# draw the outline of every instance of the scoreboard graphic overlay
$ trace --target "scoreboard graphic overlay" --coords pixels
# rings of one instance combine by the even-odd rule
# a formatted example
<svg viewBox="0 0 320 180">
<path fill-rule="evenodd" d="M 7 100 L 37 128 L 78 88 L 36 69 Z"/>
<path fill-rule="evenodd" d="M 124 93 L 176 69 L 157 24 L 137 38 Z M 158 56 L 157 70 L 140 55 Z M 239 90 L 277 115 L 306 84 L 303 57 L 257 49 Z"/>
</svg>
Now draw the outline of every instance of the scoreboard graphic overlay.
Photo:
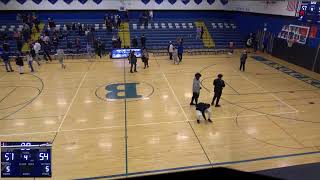
<svg viewBox="0 0 320 180">
<path fill-rule="evenodd" d="M 301 21 L 315 24 L 320 23 L 320 1 L 301 1 L 299 7 L 297 15 Z"/>
<path fill-rule="evenodd" d="M 52 145 L 48 142 L 1 142 L 1 178 L 8 177 L 52 177 L 51 166 L 51 149 Z"/>
</svg>

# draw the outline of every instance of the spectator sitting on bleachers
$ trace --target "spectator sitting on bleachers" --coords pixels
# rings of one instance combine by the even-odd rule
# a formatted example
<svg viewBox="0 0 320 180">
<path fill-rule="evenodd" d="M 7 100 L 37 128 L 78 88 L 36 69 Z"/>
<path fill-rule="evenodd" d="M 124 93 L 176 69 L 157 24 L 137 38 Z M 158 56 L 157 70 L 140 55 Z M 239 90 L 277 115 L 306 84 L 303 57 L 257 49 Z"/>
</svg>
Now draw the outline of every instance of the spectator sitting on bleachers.
<svg viewBox="0 0 320 180">
<path fill-rule="evenodd" d="M 90 30 L 89 29 L 86 36 L 87 40 L 87 44 L 88 42 L 91 46 L 93 44 L 95 40 L 95 36 L 94 32 L 93 32 Z"/>
<path fill-rule="evenodd" d="M 9 52 L 10 51 L 10 47 L 8 42 L 6 41 L 8 40 L 4 40 L 3 44 L 2 48 L 3 46 L 3 50 Z"/>
<path fill-rule="evenodd" d="M 30 37 L 31 33 L 31 30 L 29 25 L 28 24 L 24 24 L 22 31 L 23 36 L 24 40 L 24 41 L 28 41 Z"/>
<path fill-rule="evenodd" d="M 112 37 L 112 48 L 117 48 L 117 39 L 115 35 Z"/>
<path fill-rule="evenodd" d="M 66 30 L 69 31 L 72 29 L 72 24 L 71 26 L 68 22 L 68 24 L 66 24 Z"/>
<path fill-rule="evenodd" d="M 95 32 L 95 28 L 93 27 L 89 28 L 92 30 L 90 31 L 94 33 Z"/>
<path fill-rule="evenodd" d="M 33 15 L 33 22 L 38 33 L 39 31 L 40 33 L 40 29 L 39 26 L 40 22 L 39 18 L 35 15 Z"/>
<path fill-rule="evenodd" d="M 57 35 L 58 34 L 54 35 L 52 39 L 52 43 L 54 47 L 55 50 L 57 50 L 59 44 L 59 40 Z"/>
<path fill-rule="evenodd" d="M 121 19 L 119 15 L 118 16 L 117 23 L 117 27 L 120 28 L 121 24 Z"/>
<path fill-rule="evenodd" d="M 132 47 L 134 47 L 134 48 L 138 46 L 138 42 L 137 38 L 139 37 L 135 36 L 132 40 Z"/>
<path fill-rule="evenodd" d="M 113 15 L 110 15 L 111 28 L 112 26 L 113 28 L 115 20 Z"/>
<path fill-rule="evenodd" d="M 130 11 L 126 10 L 124 16 L 125 20 L 129 22 L 129 12 Z"/>
<path fill-rule="evenodd" d="M 59 32 L 62 34 L 63 38 L 67 38 L 65 37 L 69 36 L 69 29 L 68 31 L 66 27 L 66 31 L 64 28 L 62 32 Z"/>
<path fill-rule="evenodd" d="M 22 21 L 23 23 L 27 23 L 28 18 L 26 14 L 22 14 L 21 18 L 22 16 Z"/>
<path fill-rule="evenodd" d="M 60 40 L 64 38 L 64 35 L 62 31 L 57 31 L 57 36 L 59 40 Z"/>
<path fill-rule="evenodd" d="M 69 37 L 66 37 L 67 47 L 67 52 L 70 52 L 72 48 L 72 43 Z"/>
<path fill-rule="evenodd" d="M 56 25 L 55 24 L 55 23 L 52 18 L 48 18 L 48 24 L 50 28 L 50 30 L 55 30 Z"/>
<path fill-rule="evenodd" d="M 22 48 L 23 44 L 21 39 L 20 39 L 16 41 L 17 49 L 20 53 L 22 50 Z"/>
<path fill-rule="evenodd" d="M 8 40 L 8 35 L 7 31 L 0 31 L 0 40 Z"/>
<path fill-rule="evenodd" d="M 144 11 L 142 14 L 142 23 L 140 23 L 145 25 L 143 26 L 147 26 L 149 18 L 149 16 L 148 11 Z"/>
<path fill-rule="evenodd" d="M 82 25 L 79 23 L 78 24 L 78 32 L 79 36 L 82 36 L 84 33 Z"/>
<path fill-rule="evenodd" d="M 28 16 L 28 19 L 26 23 L 26 24 L 30 25 L 29 26 L 31 30 L 33 26 L 33 17 L 30 13 Z"/>
<path fill-rule="evenodd" d="M 153 18 L 153 10 L 149 10 L 149 18 L 152 22 Z"/>
<path fill-rule="evenodd" d="M 16 17 L 16 21 L 21 22 L 22 18 L 21 14 L 19 13 L 17 13 Z"/>
<path fill-rule="evenodd" d="M 118 29 L 118 25 L 117 27 L 118 21 L 118 16 L 116 15 L 114 15 L 113 27 L 116 29 Z"/>
<path fill-rule="evenodd" d="M 76 38 L 75 41 L 76 52 L 79 53 L 81 48 L 81 46 L 80 39 L 78 38 Z"/>
<path fill-rule="evenodd" d="M 72 30 L 75 31 L 76 29 L 76 25 L 73 21 L 72 26 Z"/>
<path fill-rule="evenodd" d="M 121 40 L 120 35 L 117 40 L 117 48 L 121 48 L 122 41 Z"/>
<path fill-rule="evenodd" d="M 196 32 L 196 39 L 199 39 L 201 35 L 201 28 L 199 27 L 197 27 Z"/>
<path fill-rule="evenodd" d="M 104 17 L 104 22 L 109 16 L 109 14 L 107 12 Z"/>
<path fill-rule="evenodd" d="M 21 35 L 19 31 L 17 30 L 16 30 L 13 35 L 14 40 L 16 40 L 16 41 L 20 39 L 21 39 Z"/>
</svg>

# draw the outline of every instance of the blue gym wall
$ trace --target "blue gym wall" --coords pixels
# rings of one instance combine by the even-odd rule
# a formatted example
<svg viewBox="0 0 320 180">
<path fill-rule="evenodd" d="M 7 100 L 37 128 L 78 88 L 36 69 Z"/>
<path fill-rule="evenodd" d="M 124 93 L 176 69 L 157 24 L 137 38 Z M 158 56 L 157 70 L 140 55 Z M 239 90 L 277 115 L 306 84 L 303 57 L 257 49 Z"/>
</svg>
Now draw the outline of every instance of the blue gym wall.
<svg viewBox="0 0 320 180">
<path fill-rule="evenodd" d="M 237 22 L 240 27 L 241 32 L 243 35 L 247 34 L 251 32 L 256 32 L 259 30 L 263 30 L 265 22 L 267 25 L 267 31 L 276 34 L 281 31 L 283 25 L 295 24 L 296 25 L 311 26 L 311 24 L 305 23 L 298 20 L 297 21 L 297 17 L 280 16 L 274 15 L 265 15 L 253 13 L 235 13 L 233 17 L 233 19 Z M 309 46 L 316 49 L 319 43 L 319 36 L 320 36 L 319 31 L 319 29 L 317 35 L 317 39 L 310 38 L 308 39 L 307 44 Z M 318 24 L 318 30 L 320 26 Z"/>
</svg>

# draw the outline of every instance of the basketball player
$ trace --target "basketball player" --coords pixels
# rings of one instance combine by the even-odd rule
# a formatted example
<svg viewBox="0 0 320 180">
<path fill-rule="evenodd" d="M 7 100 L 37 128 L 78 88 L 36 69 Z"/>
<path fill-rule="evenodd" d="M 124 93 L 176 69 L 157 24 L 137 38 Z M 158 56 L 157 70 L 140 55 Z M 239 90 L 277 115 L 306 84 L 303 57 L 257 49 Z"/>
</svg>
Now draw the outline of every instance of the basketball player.
<svg viewBox="0 0 320 180">
<path fill-rule="evenodd" d="M 27 50 L 26 55 L 27 61 L 30 68 L 31 72 L 34 72 L 33 63 L 33 58 L 30 52 L 28 51 Z"/>
<path fill-rule="evenodd" d="M 36 41 L 33 47 L 34 50 L 36 55 L 35 55 L 34 59 L 37 63 L 39 67 L 40 65 L 40 63 L 41 59 L 39 55 L 39 51 L 41 50 L 41 43 L 40 45 L 39 41 Z"/>
<path fill-rule="evenodd" d="M 137 63 L 137 59 L 135 53 L 135 51 L 132 51 L 130 60 L 131 62 L 130 61 L 131 64 L 130 73 L 133 73 L 132 68 L 133 70 L 133 65 L 134 67 L 134 72 L 137 72 L 136 67 Z"/>
<path fill-rule="evenodd" d="M 61 65 L 62 69 L 65 69 L 66 67 L 66 65 L 64 63 L 64 53 L 63 48 L 62 50 L 61 48 L 57 50 L 57 55 L 56 53 L 57 57 L 57 58 L 59 62 Z"/>
<path fill-rule="evenodd" d="M 149 68 L 149 63 L 148 65 L 149 58 L 149 54 L 147 50 L 145 49 L 147 48 L 143 48 L 142 55 L 142 59 L 144 63 L 144 69 Z"/>
<path fill-rule="evenodd" d="M 23 72 L 23 68 L 24 64 L 21 53 L 20 51 L 17 55 L 16 60 L 16 65 L 17 65 L 19 69 L 19 73 L 21 74 L 25 74 Z"/>
<path fill-rule="evenodd" d="M 173 50 L 174 47 L 171 41 L 170 40 L 168 47 L 169 59 L 172 60 Z"/>
<path fill-rule="evenodd" d="M 205 119 L 203 120 L 208 120 L 211 124 L 212 122 L 211 118 L 210 120 L 211 114 L 210 104 L 202 103 L 202 102 L 196 105 L 196 110 L 197 122 L 199 125 L 201 117 L 201 116 Z M 209 114 L 208 115 L 208 119 L 206 119 L 205 113 Z"/>
<path fill-rule="evenodd" d="M 193 94 L 192 99 L 190 105 L 197 105 L 198 104 L 198 100 L 200 93 L 200 88 L 201 90 L 200 83 L 200 79 L 201 75 L 200 73 L 196 73 L 195 76 L 195 78 L 193 80 Z M 193 102 L 195 99 L 195 104 Z"/>
<path fill-rule="evenodd" d="M 245 65 L 247 57 L 247 50 L 243 50 L 243 51 L 240 57 L 240 71 L 243 70 L 241 71 L 245 71 Z"/>
<path fill-rule="evenodd" d="M 218 78 L 214 80 L 213 84 L 214 86 L 214 95 L 211 105 L 214 105 L 215 100 L 217 99 L 215 107 L 220 107 L 219 102 L 220 98 L 222 94 L 222 91 L 225 86 L 225 84 L 223 80 L 222 79 L 223 75 L 222 74 L 218 74 Z"/>
</svg>

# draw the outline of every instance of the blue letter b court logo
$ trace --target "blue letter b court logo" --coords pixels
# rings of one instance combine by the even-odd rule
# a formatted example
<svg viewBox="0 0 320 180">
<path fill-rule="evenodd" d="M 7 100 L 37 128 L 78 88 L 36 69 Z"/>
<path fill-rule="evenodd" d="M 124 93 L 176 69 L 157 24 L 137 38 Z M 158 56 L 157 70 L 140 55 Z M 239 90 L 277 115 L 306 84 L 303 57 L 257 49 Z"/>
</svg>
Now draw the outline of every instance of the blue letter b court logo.
<svg viewBox="0 0 320 180">
<path fill-rule="evenodd" d="M 106 86 L 105 88 L 107 91 L 106 98 L 109 99 L 125 99 L 125 98 L 129 99 L 136 98 L 142 98 L 143 96 L 137 94 L 137 85 L 140 83 L 120 83 L 116 84 L 111 84 Z"/>
<path fill-rule="evenodd" d="M 112 101 L 123 100 L 125 99 L 129 101 L 148 99 L 148 97 L 152 95 L 154 91 L 153 87 L 149 84 L 145 82 L 128 82 L 126 83 L 120 82 L 118 83 L 112 83 L 105 85 L 99 87 L 96 91 L 96 96 L 101 99 L 108 101 Z"/>
</svg>

